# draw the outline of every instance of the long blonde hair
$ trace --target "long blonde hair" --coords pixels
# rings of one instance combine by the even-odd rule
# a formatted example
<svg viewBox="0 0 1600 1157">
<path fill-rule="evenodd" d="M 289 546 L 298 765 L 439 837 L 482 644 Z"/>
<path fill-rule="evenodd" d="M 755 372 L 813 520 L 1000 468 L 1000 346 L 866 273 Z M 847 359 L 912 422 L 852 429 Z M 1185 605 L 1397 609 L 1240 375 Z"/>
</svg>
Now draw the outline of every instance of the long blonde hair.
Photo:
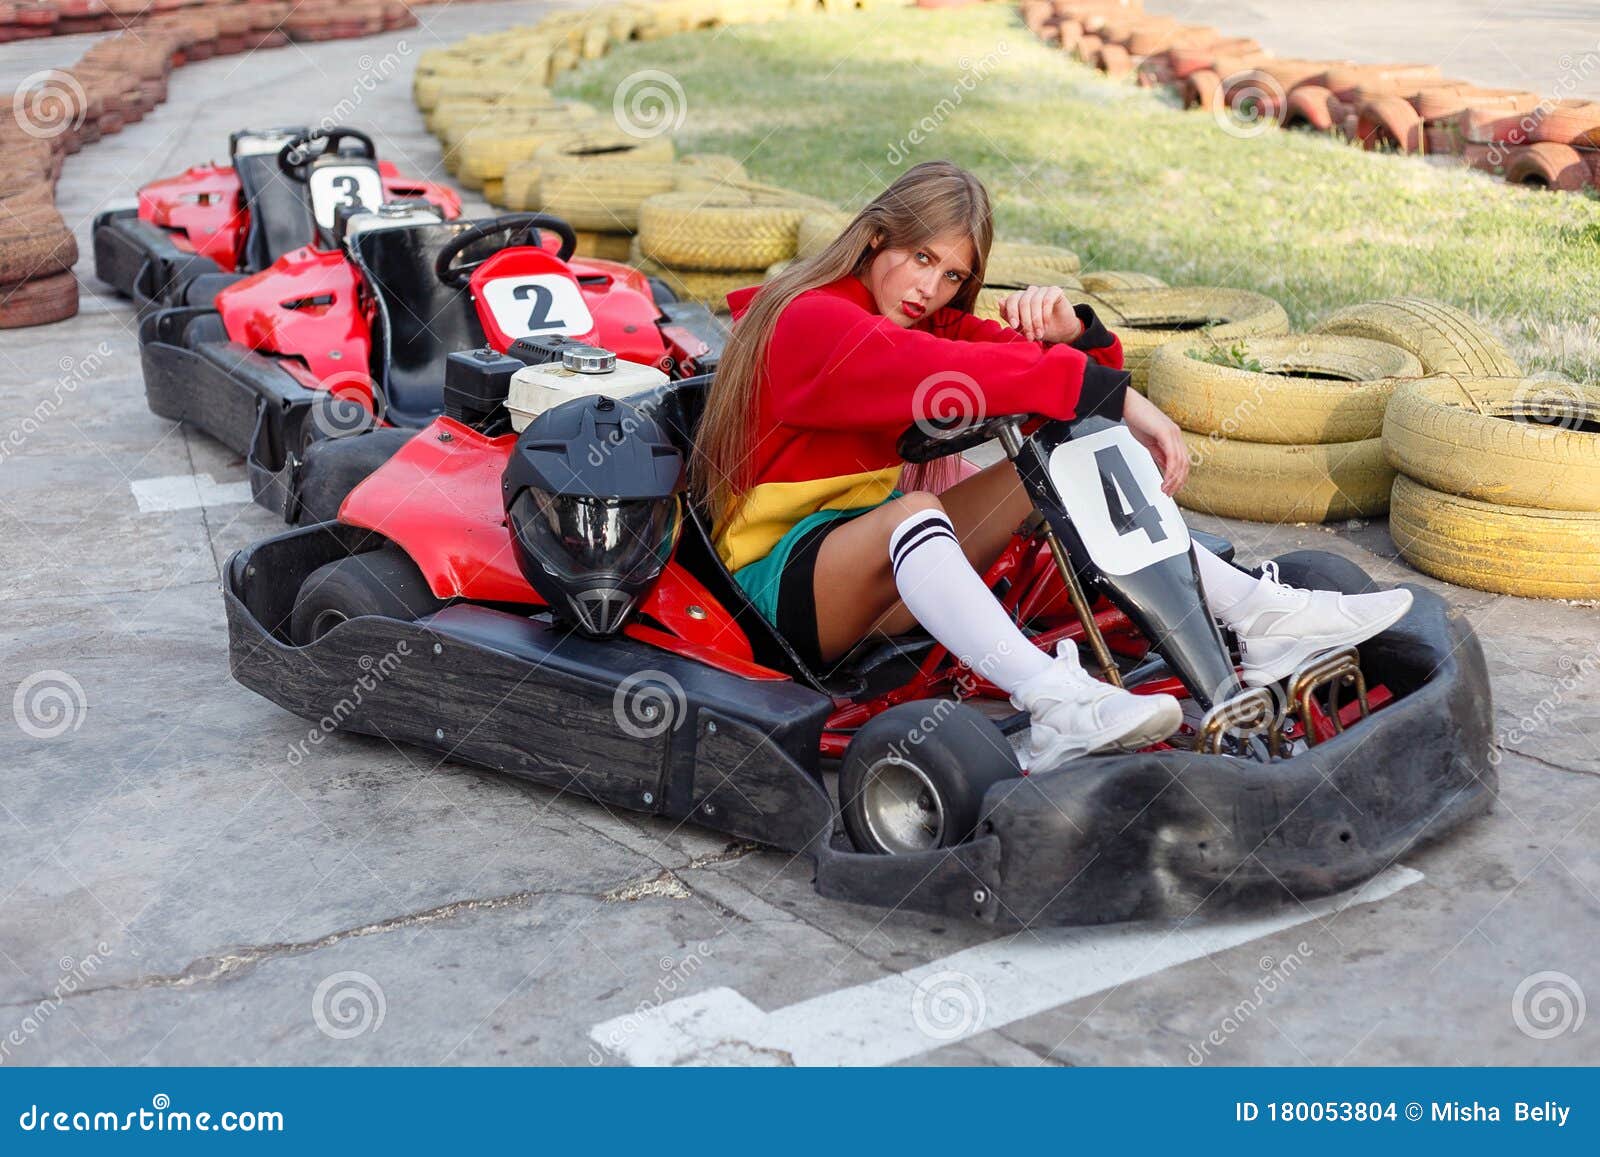
<svg viewBox="0 0 1600 1157">
<path fill-rule="evenodd" d="M 749 309 L 734 328 L 713 381 L 695 439 L 690 468 L 690 493 L 720 527 L 751 484 L 751 438 L 757 418 L 757 399 L 772 331 L 779 316 L 800 293 L 864 271 L 879 249 L 915 249 L 938 237 L 961 231 L 972 239 L 976 263 L 949 305 L 970 313 L 981 288 L 993 233 L 991 206 L 985 187 L 973 174 L 948 161 L 929 161 L 911 167 L 857 214 L 833 242 L 811 259 L 798 260 L 762 287 Z"/>
</svg>

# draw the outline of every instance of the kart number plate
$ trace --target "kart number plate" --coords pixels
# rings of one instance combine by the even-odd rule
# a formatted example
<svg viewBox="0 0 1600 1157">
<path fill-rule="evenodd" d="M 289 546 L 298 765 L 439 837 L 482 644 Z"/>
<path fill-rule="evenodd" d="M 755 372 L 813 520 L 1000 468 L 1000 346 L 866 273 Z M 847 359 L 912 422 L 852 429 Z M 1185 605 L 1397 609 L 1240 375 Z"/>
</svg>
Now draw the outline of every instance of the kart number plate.
<svg viewBox="0 0 1600 1157">
<path fill-rule="evenodd" d="M 550 335 L 577 337 L 590 333 L 595 324 L 578 286 L 572 279 L 558 274 L 529 275 L 494 278 L 485 282 L 481 291 L 484 302 L 501 330 L 511 339 Z"/>
<path fill-rule="evenodd" d="M 332 228 L 336 210 L 343 205 L 375 212 L 384 201 L 384 190 L 381 178 L 376 169 L 368 165 L 329 165 L 312 168 L 308 179 L 314 216 L 318 225 L 324 228 Z"/>
<path fill-rule="evenodd" d="M 1050 454 L 1048 470 L 1066 511 L 1096 566 L 1110 575 L 1128 575 L 1188 550 L 1190 541 L 1187 527 L 1173 498 L 1161 492 L 1162 476 L 1153 458 L 1124 425 L 1117 425 L 1061 444 Z"/>
</svg>

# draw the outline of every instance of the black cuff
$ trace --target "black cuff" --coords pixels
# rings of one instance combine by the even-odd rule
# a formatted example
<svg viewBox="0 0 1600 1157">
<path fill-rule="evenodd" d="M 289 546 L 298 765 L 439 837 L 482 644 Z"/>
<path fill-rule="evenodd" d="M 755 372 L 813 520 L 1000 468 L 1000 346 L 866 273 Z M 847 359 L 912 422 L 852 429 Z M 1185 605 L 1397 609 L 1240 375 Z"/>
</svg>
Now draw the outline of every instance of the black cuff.
<svg viewBox="0 0 1600 1157">
<path fill-rule="evenodd" d="M 1076 304 L 1073 309 L 1083 326 L 1083 331 L 1078 338 L 1070 343 L 1071 347 L 1083 351 L 1107 347 L 1113 344 L 1115 337 L 1098 318 L 1093 309 L 1085 304 Z"/>
<path fill-rule="evenodd" d="M 1076 408 L 1076 418 L 1094 414 L 1116 421 L 1122 420 L 1126 392 L 1131 380 L 1131 372 L 1124 370 L 1116 370 L 1091 361 L 1085 366 L 1082 385 Z"/>
</svg>

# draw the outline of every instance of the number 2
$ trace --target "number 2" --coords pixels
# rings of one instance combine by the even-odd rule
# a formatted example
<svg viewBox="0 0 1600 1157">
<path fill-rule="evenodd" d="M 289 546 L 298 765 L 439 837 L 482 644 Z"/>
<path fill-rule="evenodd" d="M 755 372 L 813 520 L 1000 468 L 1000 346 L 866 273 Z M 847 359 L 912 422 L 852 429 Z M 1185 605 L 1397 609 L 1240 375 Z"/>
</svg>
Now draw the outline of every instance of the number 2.
<svg viewBox="0 0 1600 1157">
<path fill-rule="evenodd" d="M 554 298 L 550 288 L 536 283 L 517 285 L 513 291 L 513 299 L 526 302 L 531 296 L 533 303 L 527 324 L 528 332 L 533 333 L 542 330 L 563 328 L 565 323 L 558 319 L 553 319 L 549 317 Z"/>
</svg>

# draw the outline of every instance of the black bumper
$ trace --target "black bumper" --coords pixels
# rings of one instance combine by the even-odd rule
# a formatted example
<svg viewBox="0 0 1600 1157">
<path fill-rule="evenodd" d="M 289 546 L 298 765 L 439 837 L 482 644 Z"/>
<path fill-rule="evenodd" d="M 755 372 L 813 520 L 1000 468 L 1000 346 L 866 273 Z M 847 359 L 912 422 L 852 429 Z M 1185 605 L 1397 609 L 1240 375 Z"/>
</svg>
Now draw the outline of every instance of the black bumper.
<svg viewBox="0 0 1600 1157">
<path fill-rule="evenodd" d="M 181 307 L 156 310 L 142 319 L 139 332 L 142 367 L 148 406 L 156 415 L 191 424 L 245 458 L 254 501 L 282 517 L 291 509 L 292 478 L 305 423 L 317 396 L 282 369 L 275 360 L 228 340 L 214 311 L 201 308 Z"/>
<path fill-rule="evenodd" d="M 1492 715 L 1485 664 L 1471 627 L 1435 596 L 1420 589 L 1408 618 L 1361 650 L 1367 677 L 1389 685 L 1401 698 L 1370 719 L 1288 762 L 1265 763 L 1179 752 L 1101 757 L 990 789 L 984 835 L 953 849 L 891 858 L 843 852 L 835 845 L 835 809 L 818 769 L 818 740 L 832 705 L 828 697 L 796 684 L 751 682 L 624 639 L 599 644 L 523 616 L 461 604 L 411 624 L 381 617 L 350 619 L 307 648 L 288 646 L 285 630 L 301 581 L 324 562 L 377 544 L 367 531 L 325 523 L 279 535 L 231 557 L 225 575 L 231 670 L 236 680 L 309 721 L 306 744 L 323 743 L 331 730 L 349 730 L 417 744 L 457 760 L 518 775 L 611 804 L 681 820 L 812 857 L 818 891 L 833 898 L 1014 926 L 1085 924 L 1212 913 L 1334 893 L 1367 880 L 1423 841 L 1437 838 L 1492 805 L 1497 780 L 1489 760 Z M 653 696 L 673 725 L 623 728 L 630 695 Z M 1295 559 L 1279 560 L 1286 580 L 1309 581 Z"/>
<path fill-rule="evenodd" d="M 177 248 L 167 230 L 139 220 L 136 209 L 106 210 L 95 217 L 92 232 L 96 277 L 133 300 L 142 316 L 154 309 L 181 303 L 188 284 L 202 275 L 223 272 L 213 260 Z"/>
<path fill-rule="evenodd" d="M 1401 623 L 1359 648 L 1366 680 L 1386 683 L 1400 698 L 1357 726 L 1288 761 L 1268 763 L 1182 752 L 1096 757 L 1051 773 L 996 784 L 984 801 L 992 831 L 951 853 L 897 857 L 893 869 L 904 883 L 886 890 L 882 870 L 857 855 L 825 851 L 819 860 L 818 887 L 827 896 L 976 918 L 1002 925 L 1072 925 L 1141 919 L 1178 918 L 1327 895 L 1358 885 L 1420 844 L 1439 837 L 1491 807 L 1496 793 L 1490 688 L 1482 650 L 1468 621 L 1437 596 L 1413 585 L 1414 607 Z M 1371 585 L 1359 568 L 1320 552 L 1297 552 L 1277 560 L 1285 582 L 1355 592 Z"/>
</svg>

